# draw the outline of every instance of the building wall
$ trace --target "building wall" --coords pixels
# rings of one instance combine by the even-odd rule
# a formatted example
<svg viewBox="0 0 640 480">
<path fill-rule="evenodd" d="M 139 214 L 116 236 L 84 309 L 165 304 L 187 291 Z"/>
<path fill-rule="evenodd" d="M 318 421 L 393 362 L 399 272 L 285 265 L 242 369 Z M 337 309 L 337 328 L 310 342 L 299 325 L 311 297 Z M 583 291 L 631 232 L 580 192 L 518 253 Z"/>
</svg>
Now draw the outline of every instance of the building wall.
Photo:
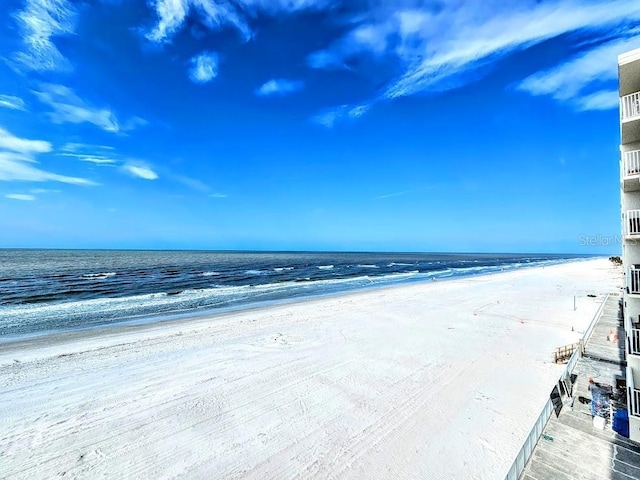
<svg viewBox="0 0 640 480">
<path fill-rule="evenodd" d="M 623 265 L 626 273 L 630 266 L 635 264 L 640 265 L 640 239 L 625 240 L 624 236 L 627 232 L 627 226 L 625 214 L 627 210 L 640 210 L 640 189 L 632 192 L 625 192 L 623 188 L 623 153 L 629 151 L 640 150 L 640 120 L 625 121 L 621 120 L 620 130 L 621 134 L 620 156 L 621 214 L 621 226 Z M 619 93 L 621 97 L 640 91 L 640 49 L 620 55 L 619 60 Z M 624 293 L 625 319 L 630 319 L 632 323 L 640 323 L 640 297 L 632 296 Z M 627 354 L 627 363 L 636 388 L 640 385 L 640 356 Z M 630 438 L 636 442 L 640 442 L 640 417 L 629 414 Z"/>
</svg>

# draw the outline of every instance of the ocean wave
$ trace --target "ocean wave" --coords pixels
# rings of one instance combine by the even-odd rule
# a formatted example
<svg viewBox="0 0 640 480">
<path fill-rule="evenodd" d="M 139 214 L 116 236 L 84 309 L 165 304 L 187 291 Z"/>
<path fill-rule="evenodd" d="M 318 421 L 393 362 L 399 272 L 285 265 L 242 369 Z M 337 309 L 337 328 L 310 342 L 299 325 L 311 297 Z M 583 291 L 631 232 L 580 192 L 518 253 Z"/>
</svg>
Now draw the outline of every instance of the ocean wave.
<svg viewBox="0 0 640 480">
<path fill-rule="evenodd" d="M 259 270 L 252 269 L 244 271 L 245 275 L 253 276 L 262 275 L 267 275 L 271 272 L 270 271 L 260 270 Z"/>
<path fill-rule="evenodd" d="M 369 264 L 358 264 L 357 267 L 362 268 L 372 268 L 376 269 L 381 268 L 377 265 Z"/>
<path fill-rule="evenodd" d="M 372 261 L 358 264 L 359 268 L 372 268 L 368 271 L 342 268 L 342 259 L 327 258 L 318 262 L 305 261 L 296 267 L 272 267 L 289 261 L 245 265 L 242 269 L 224 270 L 224 274 L 206 270 L 208 265 L 190 266 L 183 271 L 193 273 L 193 277 L 181 280 L 165 279 L 164 275 L 148 280 L 156 270 L 145 269 L 136 263 L 126 274 L 118 268 L 118 278 L 104 283 L 99 280 L 117 274 L 109 271 L 86 275 L 82 281 L 79 272 L 74 274 L 74 282 L 65 281 L 53 286 L 51 296 L 47 289 L 34 286 L 35 279 L 24 284 L 23 291 L 14 287 L 0 289 L 0 335 L 26 333 L 102 325 L 150 317 L 157 319 L 168 315 L 217 310 L 223 308 L 238 308 L 268 302 L 350 291 L 357 289 L 429 280 L 433 278 L 458 277 L 560 263 L 567 259 L 522 262 L 519 258 L 501 264 L 479 265 L 468 262 L 446 269 L 447 262 L 419 261 L 412 263 L 391 262 L 387 264 L 400 267 L 413 266 L 412 270 L 398 268 L 394 271 L 373 269 L 373 265 L 385 267 L 387 259 L 365 258 Z M 334 261 L 338 267 L 332 272 L 320 272 L 316 270 L 331 270 L 335 266 L 328 261 Z M 296 269 L 294 274 L 277 274 L 273 273 Z M 195 275 L 216 278 L 195 280 Z M 359 259 L 349 264 L 354 268 Z"/>
<path fill-rule="evenodd" d="M 100 279 L 112 277 L 116 275 L 116 272 L 104 272 L 102 273 L 83 274 L 82 277 L 84 278 L 96 278 Z"/>
</svg>

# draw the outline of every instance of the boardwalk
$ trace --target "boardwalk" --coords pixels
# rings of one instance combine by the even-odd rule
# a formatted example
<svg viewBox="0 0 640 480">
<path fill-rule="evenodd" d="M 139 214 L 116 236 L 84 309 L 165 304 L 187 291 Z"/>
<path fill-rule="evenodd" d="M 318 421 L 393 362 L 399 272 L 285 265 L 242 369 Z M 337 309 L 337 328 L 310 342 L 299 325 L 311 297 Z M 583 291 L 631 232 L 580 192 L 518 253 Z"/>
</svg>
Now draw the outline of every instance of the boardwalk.
<svg viewBox="0 0 640 480">
<path fill-rule="evenodd" d="M 615 385 L 617 379 L 624 378 L 624 333 L 619 307 L 620 296 L 611 295 L 608 299 L 603 311 L 586 343 L 584 357 L 578 361 L 572 375 L 574 400 L 573 407 L 565 403 L 558 417 L 552 415 L 521 477 L 526 480 L 556 480 L 572 479 L 623 480 L 640 479 L 640 445 L 634 443 L 612 431 L 608 423 L 604 430 L 594 427 L 589 404 L 579 402 L 579 397 L 591 399 L 588 380 L 591 376 L 595 381 Z M 612 333 L 618 336 L 617 340 L 611 341 Z"/>
</svg>

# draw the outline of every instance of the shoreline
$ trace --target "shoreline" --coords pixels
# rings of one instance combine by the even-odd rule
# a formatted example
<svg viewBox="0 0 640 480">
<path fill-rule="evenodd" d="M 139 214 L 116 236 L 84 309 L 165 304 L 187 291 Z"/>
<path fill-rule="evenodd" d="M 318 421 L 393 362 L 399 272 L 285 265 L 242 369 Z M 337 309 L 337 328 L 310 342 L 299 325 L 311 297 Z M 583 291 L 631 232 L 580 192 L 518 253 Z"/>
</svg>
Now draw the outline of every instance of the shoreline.
<svg viewBox="0 0 640 480">
<path fill-rule="evenodd" d="M 110 329 L 109 333 L 91 331 L 74 333 L 55 342 L 24 342 L 11 344 L 0 352 L 0 406 L 8 419 L 0 428 L 0 475 L 15 478 L 51 477 L 63 471 L 72 476 L 151 476 L 205 478 L 391 478 L 459 478 L 463 477 L 496 478 L 506 473 L 564 366 L 552 364 L 552 349 L 581 336 L 604 296 L 620 284 L 621 274 L 606 258 L 434 282 L 398 285 L 201 318 Z M 577 310 L 573 310 L 573 295 L 578 295 Z"/>
<path fill-rule="evenodd" d="M 197 309 L 141 315 L 137 317 L 128 317 L 108 323 L 23 333 L 0 335 L 0 347 L 5 347 L 17 343 L 27 343 L 50 340 L 55 341 L 59 338 L 72 338 L 76 334 L 84 332 L 88 333 L 93 331 L 109 333 L 110 329 L 127 328 L 135 329 L 156 324 L 164 324 L 176 322 L 207 319 L 213 319 L 220 316 L 257 310 L 346 295 L 355 294 L 387 289 L 402 288 L 409 286 L 436 282 L 448 282 L 470 278 L 489 276 L 540 268 L 550 268 L 556 266 L 580 262 L 587 262 L 606 258 L 605 255 L 587 258 L 577 258 L 559 260 L 555 263 L 540 265 L 526 265 L 504 271 L 494 271 L 455 276 L 434 277 L 430 279 L 411 279 L 401 280 L 396 283 L 354 287 L 343 290 L 289 297 L 279 299 L 242 303 L 226 307 L 206 307 L 202 309 Z"/>
</svg>

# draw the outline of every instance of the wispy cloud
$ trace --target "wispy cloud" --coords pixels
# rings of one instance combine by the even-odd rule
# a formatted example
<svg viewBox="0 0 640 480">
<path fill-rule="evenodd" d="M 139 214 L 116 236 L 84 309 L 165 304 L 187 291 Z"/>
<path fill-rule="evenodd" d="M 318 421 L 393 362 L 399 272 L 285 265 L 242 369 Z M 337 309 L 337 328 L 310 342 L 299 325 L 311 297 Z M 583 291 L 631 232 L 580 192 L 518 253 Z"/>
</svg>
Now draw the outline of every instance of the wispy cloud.
<svg viewBox="0 0 640 480">
<path fill-rule="evenodd" d="M 218 73 L 218 54 L 214 52 L 204 52 L 198 55 L 197 55 L 190 60 L 191 68 L 190 66 L 189 75 L 190 79 L 195 83 L 202 84 L 208 83 L 216 77 Z"/>
<path fill-rule="evenodd" d="M 601 45 L 579 54 L 558 66 L 529 76 L 518 85 L 517 89 L 536 96 L 546 95 L 563 102 L 570 102 L 577 110 L 604 110 L 619 107 L 617 88 L 617 56 L 622 52 L 640 47 L 640 35 L 629 38 L 618 39 Z M 610 86 L 605 90 L 599 89 L 604 85 Z M 589 92 L 595 88 L 599 90 Z"/>
<path fill-rule="evenodd" d="M 23 201 L 35 201 L 36 199 L 35 195 L 25 194 L 10 193 L 12 194 L 7 194 L 6 193 L 5 198 Z"/>
<path fill-rule="evenodd" d="M 123 171 L 134 177 L 141 178 L 147 180 L 155 180 L 159 178 L 158 174 L 153 170 L 149 167 L 141 163 L 137 162 L 132 162 L 126 164 L 121 167 Z"/>
<path fill-rule="evenodd" d="M 210 30 L 235 29 L 245 41 L 251 38 L 253 34 L 250 25 L 250 20 L 256 18 L 259 14 L 273 16 L 284 13 L 291 13 L 297 11 L 323 9 L 331 4 L 331 0 L 186 0 L 148 0 L 148 4 L 155 10 L 158 20 L 154 27 L 147 32 L 146 38 L 154 42 L 165 43 L 170 41 L 183 27 L 188 15 L 193 13 Z"/>
<path fill-rule="evenodd" d="M 76 124 L 83 123 L 90 123 L 108 132 L 118 133 L 125 132 L 146 124 L 145 120 L 139 117 L 133 117 L 122 123 L 118 119 L 115 113 L 110 108 L 102 107 L 97 107 L 83 100 L 71 89 L 63 85 L 45 83 L 41 85 L 39 90 L 33 92 L 40 101 L 53 109 L 48 115 L 54 123 L 72 123 Z"/>
<path fill-rule="evenodd" d="M 291 94 L 301 90 L 304 86 L 303 81 L 283 79 L 271 79 L 265 83 L 255 91 L 255 94 L 259 96 L 275 96 L 273 95 L 283 96 Z"/>
<path fill-rule="evenodd" d="M 66 143 L 57 154 L 59 156 L 67 157 L 101 166 L 115 166 L 118 160 L 118 155 L 114 152 L 114 148 L 110 146 L 100 145 L 95 145 L 75 143 Z"/>
<path fill-rule="evenodd" d="M 437 93 L 465 85 L 480 78 L 506 56 L 553 38 L 573 32 L 579 42 L 581 35 L 599 33 L 604 38 L 627 36 L 640 19 L 640 9 L 635 3 L 624 0 L 598 0 L 587 2 L 572 0 L 558 0 L 554 2 L 540 2 L 533 0 L 510 0 L 499 2 L 480 0 L 463 0 L 436 4 L 401 0 L 391 4 L 381 0 L 368 3 L 369 9 L 353 19 L 353 28 L 331 45 L 310 55 L 307 60 L 309 65 L 316 68 L 345 68 L 357 72 L 368 65 L 367 77 L 373 82 L 385 84 L 376 95 L 360 103 L 369 104 L 424 92 Z M 582 49 L 595 48 L 583 44 Z M 369 68 L 373 64 L 379 68 Z"/>
<path fill-rule="evenodd" d="M 67 157 L 71 157 L 76 159 L 80 161 L 91 163 L 98 165 L 107 166 L 113 166 L 117 162 L 114 159 L 106 156 L 93 155 L 70 153 L 59 153 L 58 155 Z"/>
<path fill-rule="evenodd" d="M 387 194 L 376 196 L 375 199 L 383 199 L 395 197 L 403 196 L 411 192 L 409 191 L 400 191 L 402 192 L 398 192 Z"/>
<path fill-rule="evenodd" d="M 20 98 L 15 96 L 5 95 L 0 95 L 0 107 L 16 110 L 25 111 L 26 109 L 24 100 Z"/>
<path fill-rule="evenodd" d="M 360 105 L 342 105 L 332 108 L 324 110 L 312 117 L 311 121 L 329 128 L 331 128 L 339 121 L 347 119 L 357 119 L 366 113 L 369 109 L 371 105 L 364 104 Z"/>
<path fill-rule="evenodd" d="M 80 153 L 93 152 L 97 150 L 106 151 L 113 151 L 116 149 L 112 146 L 106 145 L 98 145 L 79 143 L 68 142 L 61 147 L 62 152 L 75 153 Z"/>
<path fill-rule="evenodd" d="M 28 193 L 14 193 L 6 194 L 5 198 L 23 201 L 35 201 L 38 197 L 35 195 L 39 195 L 53 193 L 59 193 L 60 190 L 47 189 L 39 188 L 28 189 Z"/>
<path fill-rule="evenodd" d="M 595 110 L 609 110 L 619 108 L 619 98 L 617 90 L 603 90 L 589 94 L 576 99 L 576 109 L 580 111 Z"/>
<path fill-rule="evenodd" d="M 45 141 L 20 138 L 0 127 L 0 181 L 21 181 L 42 182 L 51 181 L 79 185 L 96 185 L 92 181 L 82 178 L 62 175 L 46 171 L 37 166 L 36 155 L 52 151 L 51 143 Z"/>
<path fill-rule="evenodd" d="M 12 134 L 4 128 L 0 127 L 0 150 L 7 150 L 27 155 L 35 153 L 44 153 L 52 151 L 52 146 L 49 142 L 38 140 L 23 139 Z"/>
<path fill-rule="evenodd" d="M 219 193 L 211 193 L 213 194 L 208 195 L 213 198 L 227 198 L 228 196 L 227 194 Z"/>
<path fill-rule="evenodd" d="M 56 37 L 72 35 L 75 31 L 76 11 L 72 3 L 66 0 L 27 0 L 24 9 L 13 14 L 22 35 L 24 49 L 16 53 L 14 58 L 20 69 L 24 70 L 47 71 L 67 71 L 71 69 L 71 64 L 60 52 L 52 39 Z"/>
</svg>

